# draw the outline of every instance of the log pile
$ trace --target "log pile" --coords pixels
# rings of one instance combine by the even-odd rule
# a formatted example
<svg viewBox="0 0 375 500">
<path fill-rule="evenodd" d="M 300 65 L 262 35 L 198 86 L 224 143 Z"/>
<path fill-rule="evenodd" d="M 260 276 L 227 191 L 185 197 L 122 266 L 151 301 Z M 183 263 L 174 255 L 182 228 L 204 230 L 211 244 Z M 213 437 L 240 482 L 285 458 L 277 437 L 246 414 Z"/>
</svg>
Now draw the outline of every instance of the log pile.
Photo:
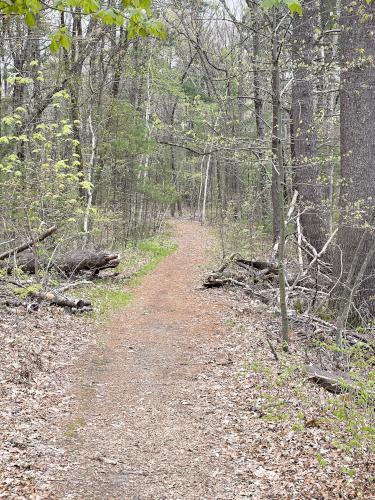
<svg viewBox="0 0 375 500">
<path fill-rule="evenodd" d="M 237 254 L 233 254 L 223 262 L 219 269 L 212 272 L 204 278 L 203 288 L 216 288 L 225 286 L 238 287 L 247 295 L 274 309 L 278 309 L 279 297 L 277 265 L 271 261 L 259 260 L 247 260 Z M 305 338 L 324 340 L 324 338 L 334 338 L 338 329 L 335 324 L 324 320 L 314 314 L 320 303 L 328 300 L 329 290 L 321 286 L 317 286 L 316 280 L 311 279 L 311 286 L 303 275 L 303 287 L 296 276 L 295 269 L 288 269 L 287 274 L 287 302 L 289 319 L 295 333 Z M 371 335 L 363 334 L 348 329 L 345 333 L 348 344 L 353 345 L 369 342 Z"/>
<path fill-rule="evenodd" d="M 241 286 L 248 295 L 257 295 L 260 300 L 265 303 L 270 303 L 271 296 L 262 295 L 262 293 L 267 293 L 268 290 L 273 289 L 278 286 L 278 271 L 276 265 L 271 262 L 245 259 L 237 254 L 233 254 L 227 259 L 223 263 L 219 268 L 208 275 L 203 282 L 204 288 L 215 288 L 227 285 Z"/>
<path fill-rule="evenodd" d="M 89 273 L 92 277 L 96 276 L 104 269 L 116 268 L 120 263 L 120 254 L 103 251 L 83 250 L 72 250 L 56 257 L 54 248 L 50 256 L 40 257 L 36 248 L 37 244 L 54 234 L 58 229 L 54 225 L 38 235 L 32 237 L 27 241 L 0 254 L 0 268 L 4 269 L 8 275 L 14 274 L 15 270 L 19 269 L 28 274 L 37 274 L 40 269 L 50 272 L 56 272 L 64 279 L 70 280 L 75 276 L 82 273 Z M 74 311 L 92 311 L 92 304 L 87 300 L 68 297 L 63 292 L 67 289 L 83 283 L 87 284 L 92 282 L 69 282 L 56 290 L 35 290 L 19 280 L 1 278 L 2 287 L 0 291 L 0 304 L 11 307 L 24 306 L 31 310 L 37 309 L 41 303 L 45 302 L 52 305 L 68 308 Z M 9 285 L 23 289 L 27 300 L 21 300 L 17 294 L 9 294 Z"/>
<path fill-rule="evenodd" d="M 72 298 L 52 290 L 50 291 L 41 291 L 35 292 L 31 290 L 28 292 L 26 287 L 19 283 L 12 282 L 11 284 L 20 288 L 26 289 L 26 298 L 22 299 L 14 294 L 10 294 L 8 289 L 6 294 L 2 293 L 0 299 L 0 303 L 8 307 L 25 307 L 30 312 L 38 310 L 41 304 L 44 303 L 70 309 L 73 312 L 89 312 L 93 310 L 91 302 L 82 298 Z M 10 284 L 6 281 L 2 281 L 3 285 Z"/>
<path fill-rule="evenodd" d="M 364 323 L 364 328 L 360 333 L 353 329 L 342 330 L 334 323 L 321 318 L 338 283 L 332 273 L 330 263 L 324 259 L 337 231 L 332 233 L 319 251 L 312 246 L 303 235 L 300 220 L 301 213 L 297 210 L 295 215 L 298 194 L 295 190 L 285 221 L 287 235 L 285 239 L 296 246 L 295 258 L 283 264 L 286 284 L 286 305 L 290 334 L 301 342 L 304 353 L 304 359 L 310 363 L 306 370 L 309 379 L 336 394 L 344 391 L 359 392 L 358 384 L 353 381 L 346 371 L 351 365 L 350 352 L 358 351 L 371 365 L 375 343 L 375 327 Z M 236 253 L 225 259 L 218 268 L 205 277 L 203 284 L 204 288 L 236 287 L 255 300 L 267 305 L 272 312 L 280 311 L 280 289 L 278 266 L 276 259 L 280 241 L 276 241 L 269 258 L 263 258 L 259 260 L 249 260 Z M 341 352 L 339 357 L 336 348 L 337 337 L 344 333 L 346 351 Z M 274 357 L 278 362 L 278 356 L 270 341 L 266 339 Z M 279 338 L 279 322 L 275 323 L 276 340 Z M 295 228 L 293 232 L 287 231 L 288 226 Z M 274 326 L 270 320 L 270 327 Z"/>
</svg>

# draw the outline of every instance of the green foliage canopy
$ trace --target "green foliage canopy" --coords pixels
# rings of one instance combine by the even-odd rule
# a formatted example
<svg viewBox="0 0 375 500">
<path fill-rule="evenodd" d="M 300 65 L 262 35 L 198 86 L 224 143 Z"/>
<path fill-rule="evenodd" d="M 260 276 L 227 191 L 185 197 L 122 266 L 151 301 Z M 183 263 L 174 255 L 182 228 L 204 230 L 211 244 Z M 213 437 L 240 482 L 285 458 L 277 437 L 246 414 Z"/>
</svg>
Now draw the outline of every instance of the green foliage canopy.
<svg viewBox="0 0 375 500">
<path fill-rule="evenodd" d="M 121 0 L 118 8 L 114 7 L 109 7 L 103 0 L 57 0 L 54 2 L 49 2 L 37 0 L 0 0 L 0 13 L 5 16 L 17 16 L 23 18 L 26 25 L 32 29 L 35 25 L 38 18 L 45 16 L 48 11 L 54 11 L 61 12 L 66 11 L 71 12 L 72 7 L 80 10 L 81 14 L 91 16 L 106 25 L 116 25 L 121 26 L 126 25 L 129 40 L 136 35 L 143 36 L 155 36 L 163 38 L 165 34 L 163 27 L 160 21 L 152 17 L 151 6 L 151 0 Z M 61 48 L 67 50 L 71 47 L 71 38 L 66 27 L 62 27 L 51 34 L 51 41 L 50 48 L 52 52 L 58 52 Z"/>
<path fill-rule="evenodd" d="M 264 9 L 266 10 L 270 9 L 274 7 L 279 7 L 283 5 L 287 6 L 291 14 L 297 13 L 302 16 L 302 6 L 299 0 L 263 0 L 261 4 Z"/>
</svg>

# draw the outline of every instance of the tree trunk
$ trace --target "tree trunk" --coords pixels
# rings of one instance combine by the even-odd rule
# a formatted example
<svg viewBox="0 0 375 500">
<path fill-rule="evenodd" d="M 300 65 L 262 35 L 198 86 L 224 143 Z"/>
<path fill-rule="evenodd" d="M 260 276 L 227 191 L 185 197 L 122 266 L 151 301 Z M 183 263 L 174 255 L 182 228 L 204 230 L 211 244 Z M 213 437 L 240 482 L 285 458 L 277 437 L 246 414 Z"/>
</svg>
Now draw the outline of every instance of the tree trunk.
<svg viewBox="0 0 375 500">
<path fill-rule="evenodd" d="M 272 52 L 272 180 L 271 193 L 273 212 L 273 241 L 276 242 L 280 236 L 280 229 L 281 225 L 280 220 L 280 209 L 278 189 L 279 176 L 278 165 L 278 137 L 281 132 L 278 128 L 279 124 L 278 119 L 278 114 L 280 105 L 279 100 L 279 91 L 280 79 L 278 63 L 278 55 L 279 49 L 278 34 L 274 30 L 272 38 L 273 49 Z M 277 19 L 273 22 L 277 24 Z"/>
<path fill-rule="evenodd" d="M 286 352 L 288 350 L 289 336 L 289 330 L 287 310 L 286 288 L 285 275 L 285 228 L 284 199 L 284 191 L 283 187 L 285 180 L 284 163 L 282 151 L 281 134 L 282 111 L 281 102 L 280 79 L 279 59 L 278 22 L 276 8 L 274 8 L 273 17 L 273 32 L 272 69 L 273 80 L 272 84 L 273 94 L 273 135 L 272 144 L 276 146 L 276 159 L 274 159 L 276 166 L 274 165 L 276 188 L 279 229 L 278 267 L 279 277 L 280 308 L 281 318 L 281 334 L 283 342 L 283 347 Z"/>
<path fill-rule="evenodd" d="M 301 221 L 306 239 L 319 251 L 326 241 L 324 226 L 324 213 L 322 209 L 322 187 L 319 180 L 319 170 L 317 154 L 317 141 L 315 124 L 314 93 L 314 84 L 312 78 L 312 67 L 314 52 L 314 23 L 316 16 L 315 4 L 308 2 L 303 5 L 303 16 L 294 16 L 293 25 L 292 53 L 294 66 L 294 78 L 292 92 L 292 113 L 294 140 L 294 187 L 298 190 L 303 208 Z"/>
<path fill-rule="evenodd" d="M 253 55 L 252 59 L 253 67 L 254 106 L 256 127 L 256 135 L 259 147 L 258 155 L 259 169 L 259 184 L 261 201 L 262 217 L 266 217 L 268 210 L 268 196 L 266 191 L 267 181 L 267 175 L 264 157 L 264 153 L 262 147 L 264 146 L 265 134 L 264 103 L 262 87 L 263 85 L 263 80 L 260 65 L 261 46 L 259 32 L 259 27 L 261 23 L 258 21 L 254 21 L 253 46 Z M 259 14 L 259 7 L 255 7 L 255 13 Z M 256 15 L 253 18 L 258 19 Z"/>
<path fill-rule="evenodd" d="M 337 241 L 338 247 L 334 265 L 336 275 L 341 276 L 341 259 L 343 264 L 342 282 L 344 282 L 349 272 L 358 244 L 361 240 L 363 233 L 367 230 L 361 250 L 361 255 L 354 275 L 358 274 L 361 267 L 373 244 L 374 238 L 374 230 L 365 229 L 374 226 L 375 179 L 374 174 L 375 142 L 374 126 L 375 108 L 375 69 L 374 65 L 375 53 L 375 39 L 373 35 L 375 27 L 375 3 L 365 4 L 354 4 L 349 0 L 344 0 L 342 5 L 340 50 L 341 72 L 341 84 L 340 88 L 341 108 L 340 130 L 341 134 L 341 175 L 343 180 L 340 193 L 340 224 Z M 375 256 L 369 261 L 357 294 L 355 301 L 364 305 L 371 316 L 375 315 Z"/>
</svg>

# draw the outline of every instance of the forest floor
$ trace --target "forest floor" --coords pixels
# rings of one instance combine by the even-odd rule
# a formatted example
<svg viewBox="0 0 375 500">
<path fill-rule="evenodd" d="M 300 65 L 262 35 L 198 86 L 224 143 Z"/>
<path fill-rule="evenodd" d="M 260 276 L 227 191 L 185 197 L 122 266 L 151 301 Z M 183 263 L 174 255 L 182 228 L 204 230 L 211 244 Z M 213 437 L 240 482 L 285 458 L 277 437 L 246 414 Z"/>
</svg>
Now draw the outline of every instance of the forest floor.
<svg viewBox="0 0 375 500">
<path fill-rule="evenodd" d="M 291 369 L 275 358 L 265 340 L 267 331 L 274 328 L 278 320 L 265 307 L 228 290 L 203 290 L 201 286 L 203 273 L 213 262 L 215 241 L 209 230 L 195 222 L 181 220 L 175 223 L 177 250 L 162 261 L 139 285 L 130 304 L 113 315 L 94 336 L 81 328 L 82 338 L 73 346 L 77 333 L 72 320 L 67 349 L 75 353 L 75 360 L 60 371 L 61 382 L 50 383 L 54 397 L 37 406 L 40 418 L 30 430 L 19 411 L 20 427 L 3 456 L 13 460 L 12 467 L 4 468 L 0 486 L 0 498 L 125 499 L 296 499 L 375 498 L 371 482 L 374 476 L 374 460 L 372 455 L 359 457 L 334 445 L 331 425 L 318 418 L 329 401 L 324 390 L 307 382 L 296 368 Z M 33 391 L 44 395 L 43 388 Z"/>
</svg>

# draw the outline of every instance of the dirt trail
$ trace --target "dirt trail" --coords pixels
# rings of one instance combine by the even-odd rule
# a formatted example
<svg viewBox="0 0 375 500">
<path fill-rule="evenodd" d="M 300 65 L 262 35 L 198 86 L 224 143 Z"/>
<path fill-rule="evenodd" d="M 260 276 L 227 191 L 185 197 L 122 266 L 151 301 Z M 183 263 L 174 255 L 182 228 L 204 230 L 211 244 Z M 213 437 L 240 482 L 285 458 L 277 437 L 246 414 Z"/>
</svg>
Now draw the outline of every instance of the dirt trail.
<svg viewBox="0 0 375 500">
<path fill-rule="evenodd" d="M 225 481 L 217 478 L 218 460 L 211 434 L 212 416 L 205 414 L 206 403 L 205 396 L 199 389 L 198 375 L 203 371 L 203 365 L 198 352 L 203 344 L 208 343 L 223 331 L 222 316 L 223 307 L 219 298 L 213 299 L 198 289 L 203 269 L 207 264 L 211 242 L 205 228 L 194 222 L 180 221 L 175 224 L 177 234 L 178 250 L 163 261 L 141 284 L 131 305 L 120 313 L 106 326 L 105 345 L 90 353 L 82 360 L 70 423 L 65 424 L 71 437 L 66 439 L 64 456 L 58 478 L 59 492 L 62 498 L 103 499 L 154 499 L 234 498 L 225 494 Z"/>
</svg>

